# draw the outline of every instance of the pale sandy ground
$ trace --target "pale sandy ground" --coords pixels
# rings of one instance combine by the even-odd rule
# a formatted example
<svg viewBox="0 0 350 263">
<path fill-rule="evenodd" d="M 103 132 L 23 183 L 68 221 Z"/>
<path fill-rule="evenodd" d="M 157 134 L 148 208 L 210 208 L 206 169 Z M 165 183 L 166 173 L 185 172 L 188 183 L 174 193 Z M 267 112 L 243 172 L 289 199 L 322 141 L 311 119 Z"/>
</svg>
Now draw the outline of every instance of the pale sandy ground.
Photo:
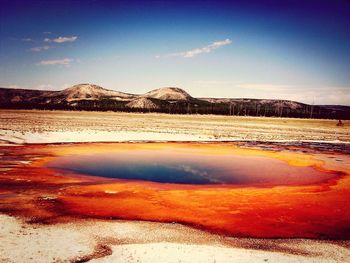
<svg viewBox="0 0 350 263">
<path fill-rule="evenodd" d="M 350 256 L 350 250 L 344 246 L 350 246 L 349 242 L 342 244 L 335 244 L 325 241 L 301 240 L 264 240 L 227 238 L 207 233 L 177 224 L 169 224 L 145 222 L 125 221 L 114 222 L 86 220 L 78 222 L 54 225 L 44 225 L 26 224 L 22 220 L 0 214 L 0 262 L 33 262 L 37 263 L 56 262 L 174 262 L 224 262 L 281 262 L 290 263 L 303 262 L 307 263 L 340 262 L 349 262 Z M 251 249 L 258 246 L 270 247 L 266 250 Z"/>
<path fill-rule="evenodd" d="M 36 111 L 0 110 L 0 138 L 18 143 L 86 142 L 97 141 L 204 141 L 226 140 L 233 141 L 247 140 L 270 141 L 302 141 L 344 143 L 350 143 L 350 121 L 344 121 L 344 127 L 336 127 L 337 120 L 329 120 L 270 118 L 242 117 L 203 115 L 180 115 L 158 114 L 142 114 L 107 112 L 78 112 L 56 111 Z"/>
<path fill-rule="evenodd" d="M 338 242 L 299 239 L 289 240 L 236 239 L 214 235 L 177 224 L 167 224 L 147 222 L 123 221 L 95 221 L 89 220 L 57 225 L 43 225 L 27 224 L 20 219 L 0 214 L 0 262 L 208 262 L 341 262 L 350 262 L 350 241 Z M 85 112 L 17 111 L 0 110 L 0 144 L 4 147 L 8 143 L 32 143 L 145 140 L 150 141 L 200 141 L 223 140 L 296 141 L 319 141 L 337 143 L 350 143 L 350 124 L 347 120 L 344 127 L 337 127 L 335 120 L 304 120 L 296 119 L 177 115 Z"/>
</svg>

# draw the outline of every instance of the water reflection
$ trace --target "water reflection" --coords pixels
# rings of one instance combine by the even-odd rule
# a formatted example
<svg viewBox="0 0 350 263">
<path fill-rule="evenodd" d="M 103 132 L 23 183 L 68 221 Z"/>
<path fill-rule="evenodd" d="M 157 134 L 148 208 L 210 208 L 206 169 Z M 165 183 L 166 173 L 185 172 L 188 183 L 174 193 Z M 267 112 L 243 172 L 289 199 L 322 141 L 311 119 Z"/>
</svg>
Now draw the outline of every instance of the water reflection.
<svg viewBox="0 0 350 263">
<path fill-rule="evenodd" d="M 212 154 L 197 152 L 188 152 L 179 150 L 167 149 L 161 149 L 147 150 L 134 148 L 133 150 L 120 152 L 112 152 L 76 155 L 60 157 L 46 164 L 47 167 L 64 170 L 72 171 L 77 173 L 103 177 L 130 180 L 139 180 L 163 183 L 184 184 L 213 184 L 262 185 L 267 184 L 272 185 L 311 184 L 331 178 L 334 174 L 318 170 L 312 167 L 300 167 L 288 165 L 287 162 L 271 158 L 258 156 L 243 156 L 234 153 L 228 154 Z"/>
</svg>

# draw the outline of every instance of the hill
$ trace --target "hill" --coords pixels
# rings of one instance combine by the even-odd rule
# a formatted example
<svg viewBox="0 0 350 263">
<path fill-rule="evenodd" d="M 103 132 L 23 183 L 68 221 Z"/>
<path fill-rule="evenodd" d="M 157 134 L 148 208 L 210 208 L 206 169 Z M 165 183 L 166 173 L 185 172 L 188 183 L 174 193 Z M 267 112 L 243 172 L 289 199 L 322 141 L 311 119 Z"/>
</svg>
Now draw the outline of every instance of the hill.
<svg viewBox="0 0 350 263">
<path fill-rule="evenodd" d="M 66 89 L 62 91 L 57 92 L 56 95 L 64 98 L 64 100 L 69 101 L 74 101 L 86 99 L 87 100 L 97 100 L 105 98 L 109 98 L 119 100 L 128 100 L 132 99 L 136 96 L 134 95 L 125 93 L 117 91 L 108 90 L 96 85 L 90 84 L 78 84 Z"/>
<path fill-rule="evenodd" d="M 157 105 L 150 99 L 142 97 L 141 97 L 133 100 L 126 104 L 126 107 L 136 109 L 140 109 L 155 110 L 161 108 Z"/>
<path fill-rule="evenodd" d="M 172 87 L 167 87 L 153 90 L 141 95 L 127 93 L 111 90 L 92 84 L 79 84 L 60 91 L 52 91 L 0 88 L 0 108 L 27 109 L 49 109 L 72 110 L 117 111 L 140 112 L 160 112 L 174 114 L 213 114 L 243 116 L 263 116 L 313 118 L 344 119 L 350 119 L 350 106 L 332 105 L 310 105 L 298 102 L 287 100 L 257 99 L 243 98 L 194 98 L 183 89 Z"/>
<path fill-rule="evenodd" d="M 146 93 L 147 94 L 142 95 L 143 97 L 172 101 L 188 101 L 192 99 L 192 98 L 187 92 L 182 89 L 173 87 L 166 87 L 164 88 L 156 89 Z"/>
</svg>

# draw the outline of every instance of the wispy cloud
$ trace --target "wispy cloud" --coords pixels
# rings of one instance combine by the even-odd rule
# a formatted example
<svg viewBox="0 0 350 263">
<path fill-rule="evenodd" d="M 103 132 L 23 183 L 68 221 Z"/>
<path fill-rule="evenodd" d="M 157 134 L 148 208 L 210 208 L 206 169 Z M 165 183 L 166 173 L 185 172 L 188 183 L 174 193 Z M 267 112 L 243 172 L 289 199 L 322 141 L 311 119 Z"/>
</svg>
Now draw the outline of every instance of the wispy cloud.
<svg viewBox="0 0 350 263">
<path fill-rule="evenodd" d="M 236 81 L 216 80 L 207 80 L 205 81 L 194 81 L 193 83 L 197 85 L 209 87 L 230 87 L 242 90 L 246 90 L 267 91 L 275 91 L 273 92 L 289 90 L 295 88 L 295 86 L 289 85 L 272 84 L 268 83 L 240 83 Z"/>
<path fill-rule="evenodd" d="M 315 104 L 318 105 L 322 104 L 345 105 L 349 105 L 350 97 L 350 92 L 349 94 L 350 87 L 332 86 L 298 86 L 292 89 L 287 89 L 283 92 L 275 94 L 281 98 L 285 98 L 291 100 L 303 102 L 311 104 Z"/>
<path fill-rule="evenodd" d="M 52 90 L 54 89 L 53 85 L 49 84 L 40 84 L 34 87 L 33 88 L 33 89 L 40 90 Z"/>
<path fill-rule="evenodd" d="M 44 42 L 53 42 L 58 43 L 73 42 L 77 40 L 78 38 L 77 36 L 63 37 L 59 36 L 61 37 L 50 39 L 51 38 L 46 38 L 45 37 Z"/>
<path fill-rule="evenodd" d="M 10 84 L 12 85 L 0 85 L 5 88 L 16 89 L 22 89 L 22 87 L 18 85 L 14 84 Z"/>
<path fill-rule="evenodd" d="M 240 84 L 236 85 L 237 88 L 254 90 L 267 91 L 272 91 L 276 92 L 288 90 L 295 88 L 294 86 L 290 85 L 269 84 L 250 83 L 246 83 L 248 84 Z"/>
<path fill-rule="evenodd" d="M 175 57 L 192 58 L 198 55 L 206 53 L 209 53 L 214 50 L 227 45 L 229 45 L 233 42 L 229 39 L 225 39 L 225 40 L 213 42 L 213 43 L 206 46 L 205 47 L 197 48 L 181 52 L 169 54 L 164 56 L 157 55 L 156 58 L 167 57 Z"/>
<path fill-rule="evenodd" d="M 39 84 L 30 86 L 23 86 L 15 84 L 7 85 L 1 85 L 0 83 L 0 87 L 15 89 L 22 89 L 39 90 L 62 90 L 67 88 L 73 85 L 74 84 L 68 84 L 66 83 L 57 88 L 51 84 L 43 83 Z"/>
<path fill-rule="evenodd" d="M 225 97 L 238 98 L 274 99 L 284 99 L 302 102 L 312 104 L 327 104 L 350 105 L 350 86 L 336 86 L 312 85 L 303 85 L 271 83 L 242 83 L 232 80 L 196 80 L 198 81 L 193 81 L 191 85 L 198 91 L 198 96 L 207 97 L 217 97 L 217 90 L 226 91 Z M 203 95 L 203 91 L 207 91 L 207 93 Z"/>
<path fill-rule="evenodd" d="M 51 34 L 53 32 L 48 31 L 44 31 L 43 34 Z"/>
<path fill-rule="evenodd" d="M 63 58 L 65 59 L 49 60 L 43 60 L 36 64 L 39 65 L 66 65 L 66 66 L 70 65 L 70 63 L 74 60 L 69 58 Z"/>
<path fill-rule="evenodd" d="M 31 38 L 22 38 L 21 40 L 25 42 L 36 42 Z"/>
<path fill-rule="evenodd" d="M 43 45 L 45 46 L 40 46 L 31 48 L 30 51 L 35 52 L 39 52 L 50 49 L 51 47 L 47 45 Z"/>
</svg>

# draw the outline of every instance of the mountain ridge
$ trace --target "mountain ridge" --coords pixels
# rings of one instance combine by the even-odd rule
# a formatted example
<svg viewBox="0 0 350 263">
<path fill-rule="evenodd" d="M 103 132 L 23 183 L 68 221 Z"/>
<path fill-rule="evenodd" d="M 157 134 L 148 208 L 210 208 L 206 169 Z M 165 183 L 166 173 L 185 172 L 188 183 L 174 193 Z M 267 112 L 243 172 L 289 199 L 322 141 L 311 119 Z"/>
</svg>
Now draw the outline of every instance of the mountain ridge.
<svg viewBox="0 0 350 263">
<path fill-rule="evenodd" d="M 134 94 L 107 89 L 94 84 L 85 83 L 72 86 L 62 90 L 55 91 L 22 89 L 0 88 L 0 108 L 37 109 L 83 110 L 107 111 L 105 110 L 120 111 L 155 112 L 186 114 L 213 114 L 247 116 L 264 116 L 287 117 L 310 118 L 350 119 L 350 106 L 336 105 L 311 105 L 289 100 L 238 98 L 197 98 L 193 97 L 183 89 L 176 87 L 165 87 L 152 90 L 143 94 Z"/>
</svg>

